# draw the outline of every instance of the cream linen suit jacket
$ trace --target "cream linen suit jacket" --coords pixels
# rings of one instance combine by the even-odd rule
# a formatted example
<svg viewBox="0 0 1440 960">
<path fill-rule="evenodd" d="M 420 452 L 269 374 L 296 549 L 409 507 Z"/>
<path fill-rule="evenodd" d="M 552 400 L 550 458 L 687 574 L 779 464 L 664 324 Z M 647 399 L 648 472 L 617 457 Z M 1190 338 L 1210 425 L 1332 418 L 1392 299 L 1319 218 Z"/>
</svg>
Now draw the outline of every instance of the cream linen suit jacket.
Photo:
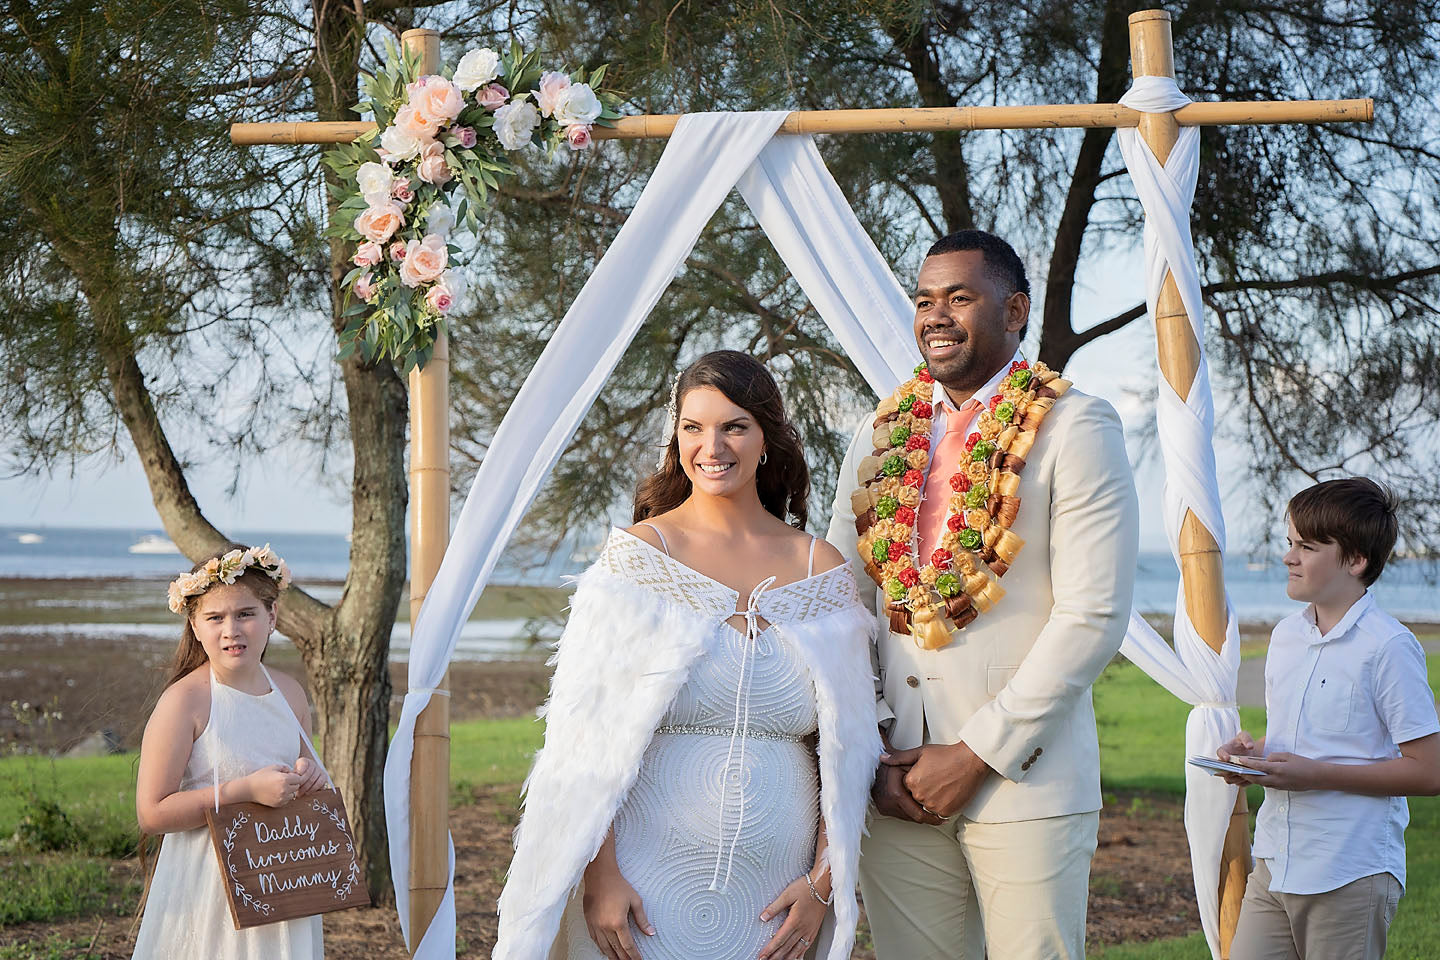
<svg viewBox="0 0 1440 960">
<path fill-rule="evenodd" d="M 1138 547 L 1138 506 L 1120 420 L 1110 404 L 1071 388 L 1046 416 L 1021 474 L 1019 515 L 1012 529 L 1025 543 L 1001 582 L 1006 594 L 991 611 L 955 634 L 953 643 L 936 651 L 921 650 L 909 635 L 891 634 L 877 590 L 862 592 L 877 612 L 877 720 L 890 724 L 890 742 L 897 749 L 962 740 L 996 772 L 962 811 L 968 819 L 981 822 L 1011 822 L 1094 811 L 1101 808 L 1098 747 L 1091 693 L 1092 682 L 1118 651 L 1129 620 Z M 860 426 L 842 466 L 828 539 L 861 567 L 851 502 L 859 459 L 871 453 L 872 422 L 868 417 Z"/>
</svg>

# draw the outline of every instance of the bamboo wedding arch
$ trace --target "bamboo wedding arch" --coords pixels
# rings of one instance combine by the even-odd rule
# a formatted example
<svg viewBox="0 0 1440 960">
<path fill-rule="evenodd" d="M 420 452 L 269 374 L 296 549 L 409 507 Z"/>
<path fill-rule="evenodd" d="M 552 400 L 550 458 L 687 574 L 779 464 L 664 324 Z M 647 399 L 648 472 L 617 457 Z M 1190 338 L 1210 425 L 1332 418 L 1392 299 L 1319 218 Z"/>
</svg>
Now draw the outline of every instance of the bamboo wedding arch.
<svg viewBox="0 0 1440 960">
<path fill-rule="evenodd" d="M 1373 120 L 1373 99 L 1279 102 L 1195 102 L 1167 114 L 1144 113 L 1119 104 L 1071 104 L 792 112 L 779 129 L 782 134 L 845 134 L 1099 127 L 1136 128 L 1162 165 L 1177 142 L 1181 126 L 1361 122 Z M 430 363 L 411 371 L 411 620 L 414 624 L 446 549 L 450 523 L 448 343 L 439 337 Z M 448 841 L 449 697 L 434 697 L 417 720 L 411 774 L 411 823 L 412 855 L 408 895 L 412 920 L 410 950 L 414 952 L 441 903 L 449 880 Z M 1188 616 L 1207 645 L 1218 653 L 1226 639 L 1227 615 L 1221 552 L 1212 533 L 1187 510 L 1180 533 L 1181 570 Z M 1160 371 L 1179 397 L 1188 397 L 1203 356 L 1172 274 L 1167 270 L 1154 313 Z M 1223 845 L 1219 885 L 1221 957 L 1228 957 L 1250 864 L 1246 796 L 1240 791 Z M 341 144 L 376 129 L 368 122 L 234 123 L 230 136 L 236 145 Z M 1170 14 L 1164 10 L 1142 10 L 1128 17 L 1133 77 L 1175 77 Z M 679 115 L 622 117 L 613 128 L 595 127 L 594 139 L 669 138 Z M 419 57 L 421 73 L 436 73 L 440 62 L 440 35 L 418 28 L 401 35 L 406 52 Z M 448 693 L 449 675 L 436 693 Z"/>
</svg>

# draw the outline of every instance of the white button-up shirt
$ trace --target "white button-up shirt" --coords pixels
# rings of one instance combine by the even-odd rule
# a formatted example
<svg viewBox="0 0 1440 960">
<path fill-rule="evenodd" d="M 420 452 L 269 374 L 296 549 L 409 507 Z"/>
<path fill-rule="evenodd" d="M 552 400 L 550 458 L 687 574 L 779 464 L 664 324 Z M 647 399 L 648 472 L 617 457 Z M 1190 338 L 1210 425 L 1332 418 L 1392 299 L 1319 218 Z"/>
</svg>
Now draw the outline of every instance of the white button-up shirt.
<svg viewBox="0 0 1440 960">
<path fill-rule="evenodd" d="M 1313 605 L 1281 621 L 1273 631 L 1265 666 L 1267 722 L 1265 752 L 1287 752 L 1330 763 L 1363 764 L 1400 757 L 1397 745 L 1440 731 L 1434 698 L 1428 685 L 1424 651 L 1410 630 L 1379 608 L 1368 590 L 1323 637 L 1317 627 Z M 1257 818 L 1254 855 L 1269 862 L 1272 892 L 1307 894 L 1327 892 L 1363 877 L 1388 871 L 1405 884 L 1404 831 L 1410 817 L 1405 797 L 1378 797 L 1331 790 L 1287 791 L 1268 788 Z"/>
</svg>

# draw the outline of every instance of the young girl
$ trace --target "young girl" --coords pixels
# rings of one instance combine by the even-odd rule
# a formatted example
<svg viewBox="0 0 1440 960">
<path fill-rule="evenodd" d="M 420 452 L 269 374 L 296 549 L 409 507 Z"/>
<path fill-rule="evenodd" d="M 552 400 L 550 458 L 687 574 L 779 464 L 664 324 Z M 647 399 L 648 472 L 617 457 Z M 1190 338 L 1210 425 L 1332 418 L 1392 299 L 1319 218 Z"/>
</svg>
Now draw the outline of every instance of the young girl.
<svg viewBox="0 0 1440 960">
<path fill-rule="evenodd" d="M 268 671 L 260 661 L 276 623 L 276 597 L 290 582 L 288 567 L 268 547 L 235 549 L 207 560 L 169 585 L 169 606 L 187 618 L 168 682 L 146 726 L 141 747 L 136 802 L 139 825 L 144 834 L 166 834 L 148 892 L 134 958 L 204 957 L 219 960 L 314 960 L 323 956 L 322 925 L 318 916 L 235 931 L 222 885 L 222 877 L 206 826 L 205 808 L 242 801 L 278 806 L 327 785 L 323 768 L 307 755 L 310 710 L 300 684 L 282 673 Z"/>
</svg>

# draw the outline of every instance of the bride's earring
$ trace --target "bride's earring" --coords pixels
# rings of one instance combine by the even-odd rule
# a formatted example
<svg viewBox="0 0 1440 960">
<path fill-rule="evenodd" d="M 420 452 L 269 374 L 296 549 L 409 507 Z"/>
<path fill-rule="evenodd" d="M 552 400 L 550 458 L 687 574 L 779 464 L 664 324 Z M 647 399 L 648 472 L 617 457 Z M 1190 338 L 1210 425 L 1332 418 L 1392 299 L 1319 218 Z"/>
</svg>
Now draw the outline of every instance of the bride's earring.
<svg viewBox="0 0 1440 960">
<path fill-rule="evenodd" d="M 759 459 L 759 464 L 763 466 L 767 463 L 768 459 L 768 452 L 762 452 L 761 456 Z"/>
</svg>

